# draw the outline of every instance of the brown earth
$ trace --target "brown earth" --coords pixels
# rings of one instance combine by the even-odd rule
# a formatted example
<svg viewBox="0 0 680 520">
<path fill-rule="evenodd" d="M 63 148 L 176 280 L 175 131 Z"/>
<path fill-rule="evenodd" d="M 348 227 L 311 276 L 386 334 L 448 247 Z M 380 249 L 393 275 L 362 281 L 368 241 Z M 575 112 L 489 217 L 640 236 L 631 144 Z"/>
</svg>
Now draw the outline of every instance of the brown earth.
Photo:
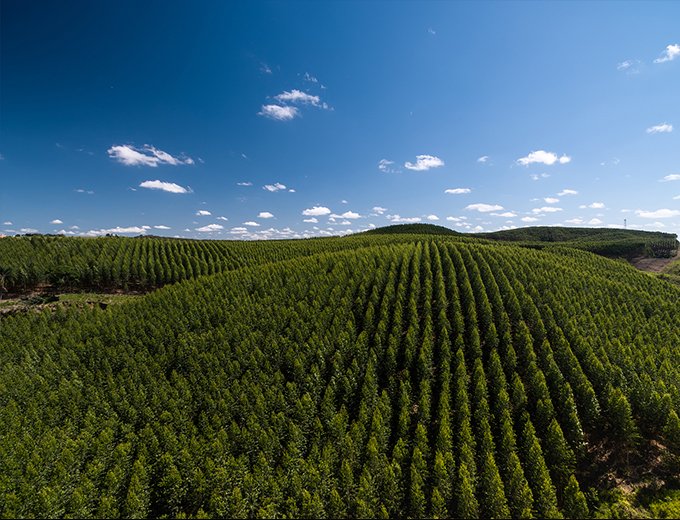
<svg viewBox="0 0 680 520">
<path fill-rule="evenodd" d="M 668 258 L 651 258 L 643 255 L 634 257 L 627 260 L 637 269 L 643 271 L 657 273 L 661 273 L 668 265 L 676 260 L 680 259 L 680 248 L 674 257 Z"/>
</svg>

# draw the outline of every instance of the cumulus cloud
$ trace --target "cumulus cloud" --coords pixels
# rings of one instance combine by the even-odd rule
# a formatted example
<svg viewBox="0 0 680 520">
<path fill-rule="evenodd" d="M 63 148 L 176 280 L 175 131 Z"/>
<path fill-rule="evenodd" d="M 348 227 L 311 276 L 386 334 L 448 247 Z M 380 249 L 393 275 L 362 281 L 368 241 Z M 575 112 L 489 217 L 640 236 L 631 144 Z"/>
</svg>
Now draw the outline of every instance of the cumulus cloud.
<svg viewBox="0 0 680 520">
<path fill-rule="evenodd" d="M 532 209 L 532 212 L 535 214 L 549 212 L 553 212 L 562 211 L 562 208 L 560 208 L 549 206 L 550 207 L 546 206 L 545 207 Z"/>
<path fill-rule="evenodd" d="M 12 222 L 8 221 L 4 222 L 3 221 L 3 225 L 13 225 Z"/>
<path fill-rule="evenodd" d="M 180 193 L 182 194 L 191 192 L 191 190 L 178 185 L 174 183 L 165 182 L 158 180 L 153 181 L 146 181 L 142 182 L 139 186 L 145 188 L 152 189 L 156 189 L 172 193 Z"/>
<path fill-rule="evenodd" d="M 273 120 L 285 121 L 293 119 L 295 117 L 300 115 L 300 111 L 296 107 L 273 105 L 262 105 L 261 110 L 258 114 Z"/>
<path fill-rule="evenodd" d="M 672 174 L 668 175 L 659 181 L 662 182 L 667 181 L 680 180 L 680 174 Z"/>
<path fill-rule="evenodd" d="M 198 210 L 195 215 L 202 216 L 208 216 L 212 213 L 206 210 Z"/>
<path fill-rule="evenodd" d="M 63 224 L 63 222 L 62 221 L 58 219 L 53 219 L 55 220 L 50 221 L 50 224 Z"/>
<path fill-rule="evenodd" d="M 396 214 L 394 215 L 387 215 L 386 218 L 387 218 L 393 222 L 398 223 L 411 223 L 420 222 L 422 219 L 418 217 L 406 218 L 408 217 L 401 217 L 400 215 Z"/>
<path fill-rule="evenodd" d="M 602 224 L 602 221 L 596 218 L 594 218 L 587 222 L 587 224 L 592 225 L 597 225 Z"/>
<path fill-rule="evenodd" d="M 271 192 L 275 192 L 281 190 L 285 190 L 286 186 L 278 182 L 273 185 L 266 185 L 262 188 Z"/>
<path fill-rule="evenodd" d="M 412 170 L 421 171 L 426 171 L 432 168 L 442 166 L 444 165 L 444 162 L 440 159 L 436 157 L 428 155 L 420 155 L 416 156 L 417 161 L 415 165 L 409 162 L 405 162 L 405 167 Z"/>
<path fill-rule="evenodd" d="M 477 163 L 478 162 L 484 163 L 488 161 L 489 157 L 490 156 L 482 156 L 477 159 Z"/>
<path fill-rule="evenodd" d="M 548 198 L 544 198 L 544 201 L 549 204 L 553 204 L 559 202 L 559 199 L 547 197 Z"/>
<path fill-rule="evenodd" d="M 377 206 L 372 208 L 376 213 L 380 215 L 387 211 L 387 210 L 388 209 Z"/>
<path fill-rule="evenodd" d="M 601 209 L 605 208 L 605 204 L 600 202 L 595 202 L 587 206 L 590 208 L 593 209 Z"/>
<path fill-rule="evenodd" d="M 258 218 L 263 218 L 267 219 L 269 218 L 273 218 L 274 216 L 272 213 L 268 212 L 260 212 L 258 216 Z"/>
<path fill-rule="evenodd" d="M 578 191 L 567 189 L 566 189 L 556 195 L 561 196 L 570 195 L 574 195 L 578 194 Z"/>
<path fill-rule="evenodd" d="M 217 224 L 210 224 L 205 226 L 197 228 L 196 227 L 196 231 L 203 232 L 211 232 L 221 230 L 225 228 L 221 225 Z"/>
<path fill-rule="evenodd" d="M 428 216 L 427 215 L 427 219 L 431 221 L 435 221 L 439 220 L 439 217 L 433 214 L 432 214 Z"/>
<path fill-rule="evenodd" d="M 571 157 L 566 156 L 566 154 L 559 158 L 554 152 L 547 152 L 543 150 L 533 151 L 525 157 L 518 159 L 516 163 L 527 166 L 532 163 L 542 163 L 550 166 L 556 162 L 563 164 L 571 161 Z"/>
<path fill-rule="evenodd" d="M 226 221 L 228 220 L 227 218 L 223 216 L 220 216 L 215 218 Z"/>
<path fill-rule="evenodd" d="M 290 102 L 297 103 L 308 104 L 317 107 L 327 109 L 328 107 L 325 103 L 321 103 L 320 98 L 317 96 L 310 95 L 295 89 L 290 92 L 284 92 L 276 96 L 273 98 L 282 103 Z"/>
<path fill-rule="evenodd" d="M 507 211 L 509 212 L 499 213 L 490 213 L 491 216 L 495 216 L 507 218 L 512 218 L 517 216 L 515 213 L 511 212 Z"/>
<path fill-rule="evenodd" d="M 312 223 L 318 223 L 318 219 L 314 218 L 316 217 L 312 217 L 308 219 L 304 219 L 303 222 Z"/>
<path fill-rule="evenodd" d="M 575 224 L 582 224 L 583 222 L 583 220 L 579 218 L 575 218 L 567 220 L 564 222 Z"/>
<path fill-rule="evenodd" d="M 467 188 L 456 188 L 454 189 L 449 189 L 445 190 L 445 193 L 454 194 L 466 194 L 471 192 L 471 189 Z"/>
<path fill-rule="evenodd" d="M 538 218 L 530 217 L 524 217 L 520 219 L 520 220 L 524 222 L 534 222 L 539 220 Z"/>
<path fill-rule="evenodd" d="M 131 233 L 144 234 L 148 228 L 148 226 L 141 226 L 143 227 L 136 226 L 128 227 L 124 228 L 119 226 L 115 228 L 96 230 L 91 230 L 86 233 L 88 235 L 94 236 L 110 234 L 127 234 Z"/>
<path fill-rule="evenodd" d="M 361 218 L 361 215 L 355 212 L 349 211 L 347 211 L 341 215 L 342 218 L 349 219 L 354 219 Z"/>
<path fill-rule="evenodd" d="M 672 124 L 670 125 L 664 122 L 664 124 L 651 127 L 646 130 L 647 134 L 648 133 L 671 132 L 673 130 L 673 126 Z"/>
<path fill-rule="evenodd" d="M 330 209 L 325 207 L 319 206 L 314 206 L 313 208 L 304 210 L 301 215 L 308 216 L 319 216 L 328 215 L 331 213 Z"/>
<path fill-rule="evenodd" d="M 639 216 L 643 218 L 667 218 L 674 217 L 680 215 L 680 210 L 661 209 L 654 211 L 650 211 L 636 210 L 635 213 Z"/>
<path fill-rule="evenodd" d="M 163 225 L 157 225 L 153 227 L 157 229 L 167 230 L 171 229 L 170 227 Z"/>
<path fill-rule="evenodd" d="M 107 151 L 110 157 L 127 166 L 147 166 L 156 167 L 160 164 L 180 165 L 181 164 L 194 164 L 193 159 L 182 154 L 178 157 L 174 157 L 169 154 L 146 143 L 142 149 L 129 145 L 113 146 Z"/>
<path fill-rule="evenodd" d="M 249 222 L 244 222 L 243 225 L 249 226 L 253 226 L 258 227 L 261 225 L 259 223 L 252 221 L 247 221 Z"/>
<path fill-rule="evenodd" d="M 662 63 L 667 61 L 671 61 L 680 55 L 680 45 L 676 44 L 674 45 L 668 45 L 662 53 L 660 57 L 655 60 L 654 59 L 654 63 Z"/>
<path fill-rule="evenodd" d="M 499 211 L 504 209 L 501 205 L 490 205 L 482 203 L 473 204 L 469 205 L 464 209 L 471 210 L 476 210 L 482 212 Z"/>
</svg>

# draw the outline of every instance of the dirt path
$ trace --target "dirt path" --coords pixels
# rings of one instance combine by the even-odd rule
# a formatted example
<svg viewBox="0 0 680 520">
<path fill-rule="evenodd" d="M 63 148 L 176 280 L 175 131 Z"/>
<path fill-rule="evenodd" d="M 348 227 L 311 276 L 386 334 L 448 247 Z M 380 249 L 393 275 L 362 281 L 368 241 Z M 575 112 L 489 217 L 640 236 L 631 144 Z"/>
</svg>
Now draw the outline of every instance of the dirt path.
<svg viewBox="0 0 680 520">
<path fill-rule="evenodd" d="M 673 258 L 651 258 L 644 256 L 640 256 L 632 258 L 628 261 L 638 270 L 656 273 L 661 273 L 664 269 L 667 266 L 674 261 L 680 259 L 680 248 Z"/>
</svg>

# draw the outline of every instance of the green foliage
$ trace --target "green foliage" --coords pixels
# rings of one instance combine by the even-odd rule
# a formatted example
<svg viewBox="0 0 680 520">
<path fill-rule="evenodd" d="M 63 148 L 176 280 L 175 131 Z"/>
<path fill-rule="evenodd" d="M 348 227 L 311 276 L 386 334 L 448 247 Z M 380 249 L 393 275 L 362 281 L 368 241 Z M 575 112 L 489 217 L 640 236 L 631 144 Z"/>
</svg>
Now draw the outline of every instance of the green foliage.
<svg viewBox="0 0 680 520">
<path fill-rule="evenodd" d="M 113 517 L 479 517 L 560 517 L 587 515 L 577 469 L 584 458 L 584 442 L 597 434 L 631 452 L 639 436 L 651 431 L 673 451 L 680 445 L 679 396 L 680 339 L 680 290 L 619 263 L 569 248 L 530 249 L 453 236 L 369 233 L 340 239 L 260 243 L 203 242 L 109 237 L 74 241 L 61 237 L 22 237 L 9 244 L 21 253 L 8 262 L 43 283 L 53 266 L 72 266 L 83 284 L 167 285 L 155 292 L 106 307 L 75 304 L 2 317 L 0 332 L 0 516 L 66 518 Z M 28 277 L 16 275 L 13 287 L 31 286 Z"/>
</svg>

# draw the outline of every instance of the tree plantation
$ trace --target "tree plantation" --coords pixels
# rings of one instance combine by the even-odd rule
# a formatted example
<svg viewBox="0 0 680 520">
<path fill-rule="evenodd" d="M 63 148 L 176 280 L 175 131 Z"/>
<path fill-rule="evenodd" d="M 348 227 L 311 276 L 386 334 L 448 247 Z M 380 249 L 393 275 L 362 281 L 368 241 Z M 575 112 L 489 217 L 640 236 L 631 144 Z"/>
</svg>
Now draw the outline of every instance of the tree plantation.
<svg viewBox="0 0 680 520">
<path fill-rule="evenodd" d="M 626 263 L 558 244 L 537 248 L 458 235 L 368 233 L 341 238 L 251 243 L 110 237 L 87 239 L 36 236 L 0 239 L 0 259 L 6 289 L 15 292 L 48 283 L 65 288 L 120 286 L 164 287 L 128 302 L 105 309 L 62 306 L 4 316 L 0 322 L 0 516 L 10 518 L 228 517 L 233 518 L 585 518 L 594 514 L 604 473 L 635 473 L 646 467 L 645 450 L 653 444 L 662 454 L 654 476 L 671 483 L 680 466 L 680 288 L 636 270 Z"/>
</svg>

